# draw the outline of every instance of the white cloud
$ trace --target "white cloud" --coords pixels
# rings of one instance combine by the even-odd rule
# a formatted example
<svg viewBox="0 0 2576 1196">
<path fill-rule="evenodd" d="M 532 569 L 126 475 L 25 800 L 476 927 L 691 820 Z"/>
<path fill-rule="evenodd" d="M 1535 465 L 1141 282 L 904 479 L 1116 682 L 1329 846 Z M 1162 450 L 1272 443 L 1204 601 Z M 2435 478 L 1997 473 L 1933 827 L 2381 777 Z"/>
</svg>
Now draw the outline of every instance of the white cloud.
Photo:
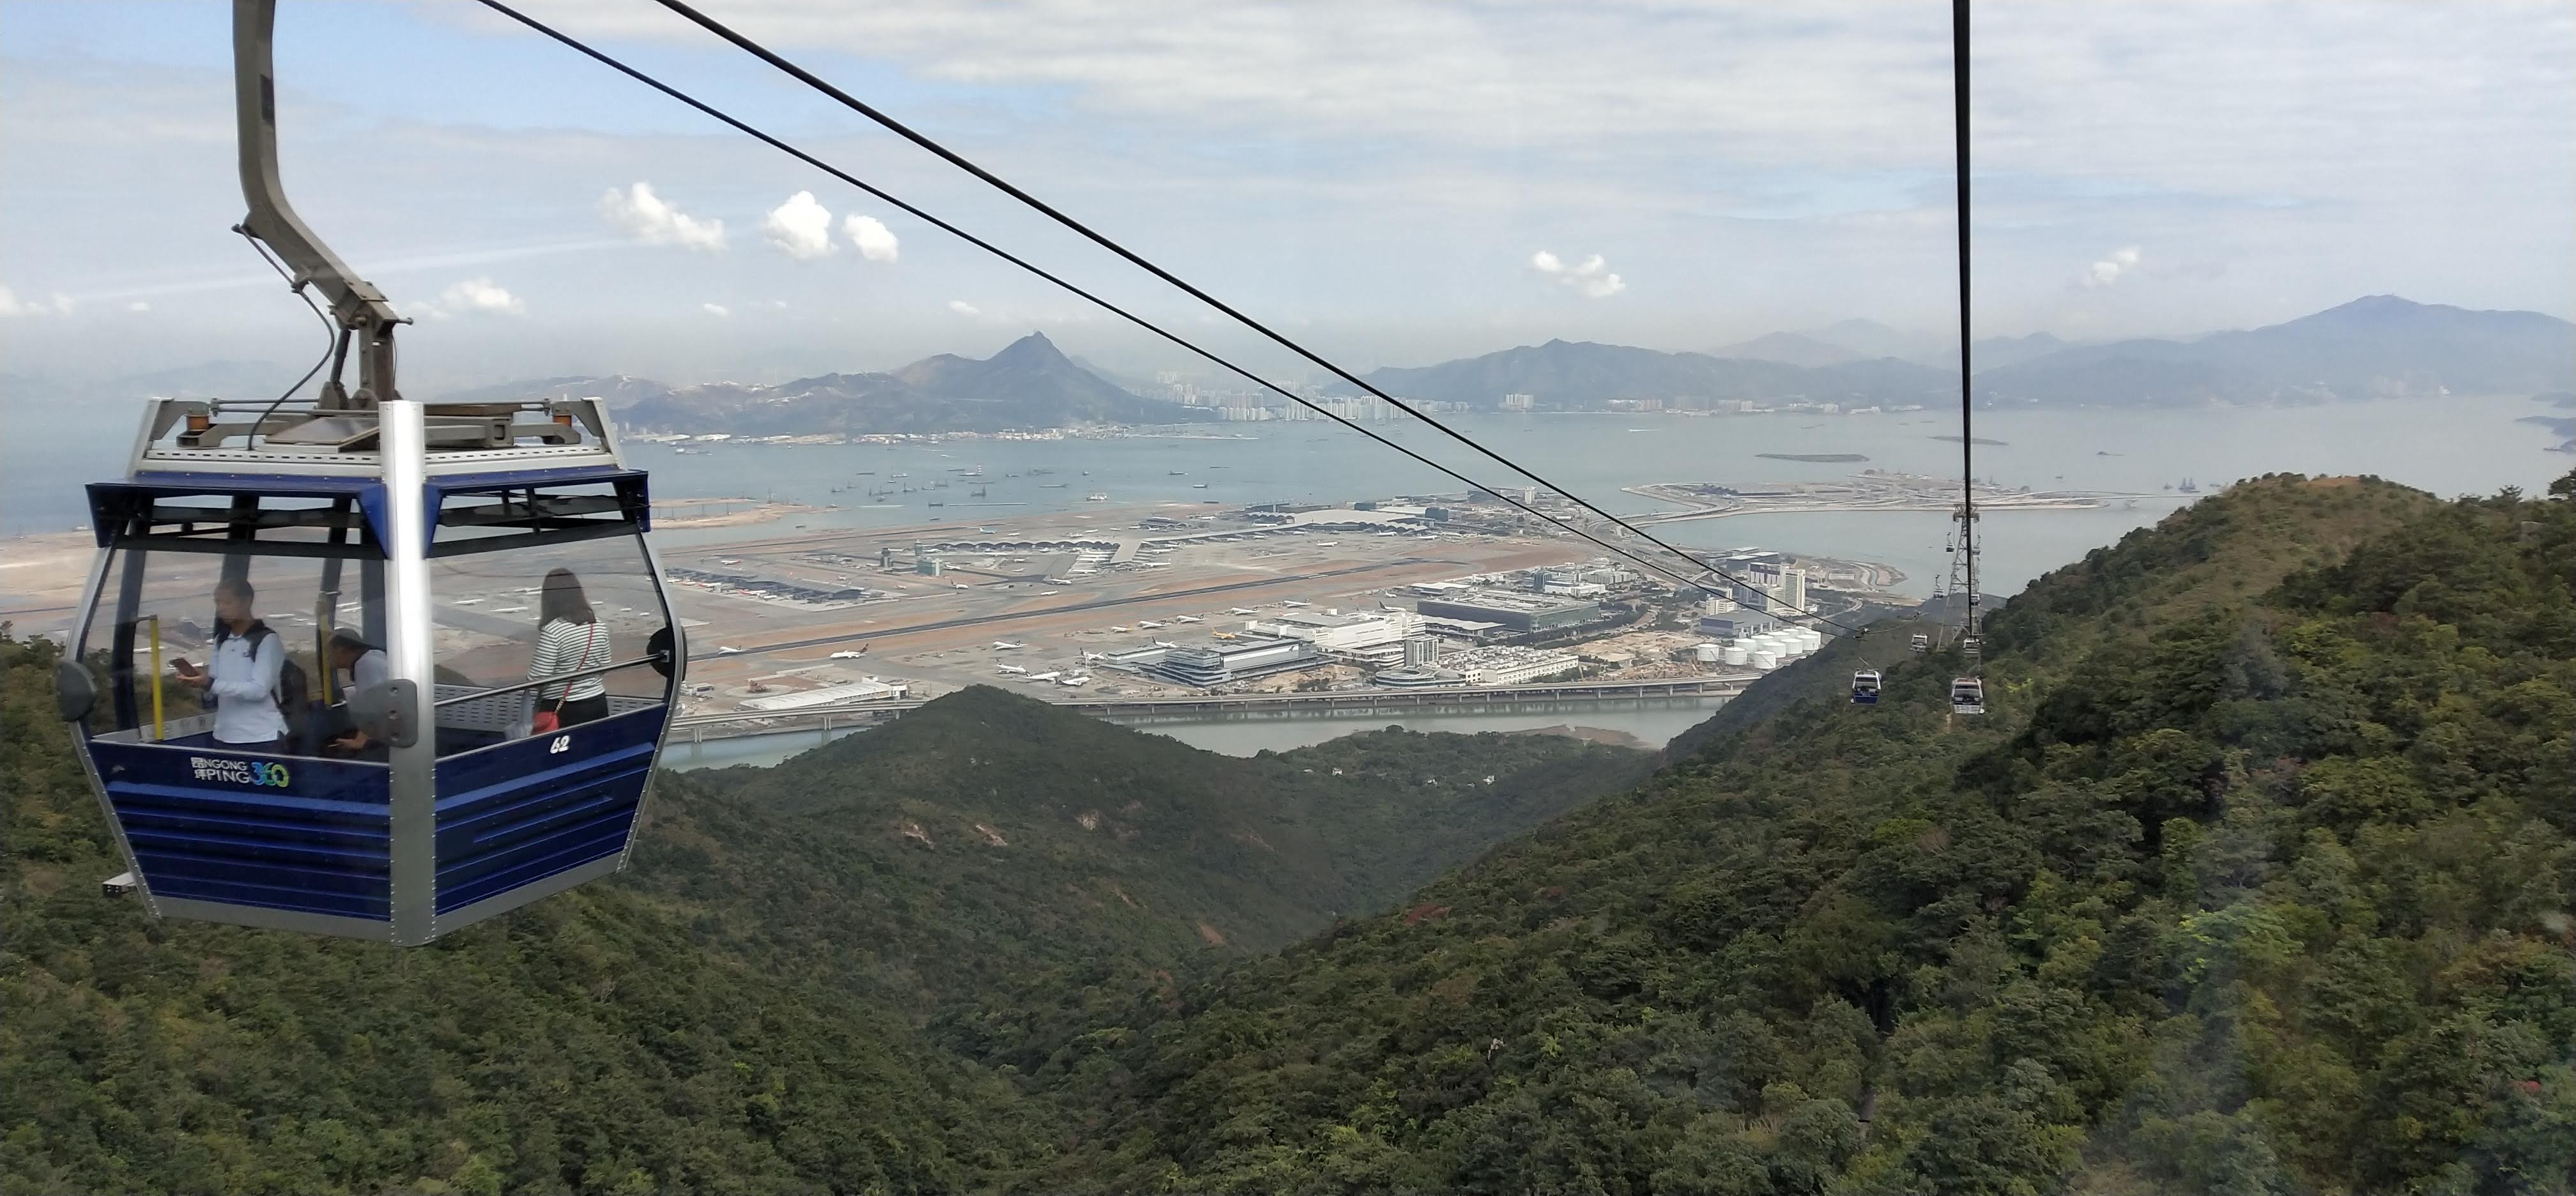
<svg viewBox="0 0 2576 1196">
<path fill-rule="evenodd" d="M 56 291 L 46 300 L 19 300 L 10 288 L 0 285 L 0 318 L 72 314 L 76 305 L 73 298 Z"/>
<path fill-rule="evenodd" d="M 1552 252 L 1542 249 L 1533 254 L 1529 261 L 1530 267 L 1540 274 L 1575 290 L 1589 298 L 1605 298 L 1625 290 L 1625 283 L 1618 274 L 1610 272 L 1602 255 L 1591 255 L 1578 265 L 1568 266 Z"/>
<path fill-rule="evenodd" d="M 719 317 L 728 317 L 731 313 L 730 309 L 723 305 L 709 302 L 701 305 L 702 310 L 707 313 Z"/>
<path fill-rule="evenodd" d="M 980 308 L 963 300 L 950 300 L 947 306 L 950 310 L 959 314 L 969 316 L 977 316 L 981 314 Z"/>
<path fill-rule="evenodd" d="M 799 191 L 767 215 L 762 225 L 762 232 L 769 242 L 797 260 L 817 260 L 835 251 L 831 236 L 832 216 L 809 191 Z"/>
<path fill-rule="evenodd" d="M 486 277 L 478 277 L 453 283 L 442 291 L 438 299 L 420 305 L 424 314 L 436 320 L 460 316 L 495 314 L 517 316 L 525 313 L 525 302 Z"/>
<path fill-rule="evenodd" d="M 126 305 L 126 311 L 133 313 L 145 313 L 151 311 L 151 304 L 146 301 L 137 300 Z"/>
<path fill-rule="evenodd" d="M 2083 275 L 2082 284 L 2088 288 L 2109 286 L 2136 268 L 2141 259 L 2141 250 L 2135 246 L 2128 246 L 2114 251 L 2101 260 L 2092 263 Z"/>
<path fill-rule="evenodd" d="M 846 216 L 843 222 L 844 235 L 852 242 L 864 259 L 873 262 L 890 263 L 897 260 L 899 247 L 898 239 L 889 228 L 876 218 L 853 213 Z"/>
<path fill-rule="evenodd" d="M 727 239 L 721 219 L 700 220 L 682 213 L 658 196 L 648 182 L 636 181 L 626 192 L 610 187 L 600 198 L 597 211 L 612 228 L 649 244 L 675 244 L 694 250 L 722 250 Z"/>
</svg>

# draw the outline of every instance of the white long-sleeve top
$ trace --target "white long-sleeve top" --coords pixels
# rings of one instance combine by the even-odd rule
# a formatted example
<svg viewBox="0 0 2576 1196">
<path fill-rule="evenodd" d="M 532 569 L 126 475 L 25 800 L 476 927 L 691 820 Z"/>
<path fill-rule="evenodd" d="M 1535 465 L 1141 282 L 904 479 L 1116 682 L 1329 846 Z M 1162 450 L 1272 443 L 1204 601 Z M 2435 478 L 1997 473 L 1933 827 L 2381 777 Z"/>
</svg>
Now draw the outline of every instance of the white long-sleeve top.
<svg viewBox="0 0 2576 1196">
<path fill-rule="evenodd" d="M 528 674 L 531 679 L 578 669 L 603 667 L 611 663 L 609 632 L 602 623 L 578 623 L 557 618 L 543 625 Z M 553 709 L 559 701 L 588 699 L 606 694 L 603 679 L 595 675 L 560 684 L 540 687 L 537 702 L 539 709 Z"/>
<path fill-rule="evenodd" d="M 248 635 L 227 635 L 214 646 L 206 669 L 212 678 L 207 690 L 216 700 L 213 738 L 220 743 L 264 744 L 287 734 L 287 723 L 277 705 L 275 693 L 286 652 L 280 635 L 255 633 Z"/>
</svg>

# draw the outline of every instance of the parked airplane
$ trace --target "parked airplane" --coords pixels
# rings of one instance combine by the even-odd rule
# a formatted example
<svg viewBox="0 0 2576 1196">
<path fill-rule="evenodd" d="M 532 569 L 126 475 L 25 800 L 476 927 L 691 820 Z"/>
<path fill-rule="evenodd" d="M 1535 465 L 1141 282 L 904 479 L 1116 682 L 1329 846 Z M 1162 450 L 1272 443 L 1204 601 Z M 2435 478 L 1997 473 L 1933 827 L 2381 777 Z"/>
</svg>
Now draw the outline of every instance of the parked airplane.
<svg viewBox="0 0 2576 1196">
<path fill-rule="evenodd" d="M 1187 615 L 1181 615 L 1174 618 L 1176 622 L 1187 624 L 1195 624 L 1203 621 L 1200 617 Z"/>
<path fill-rule="evenodd" d="M 998 671 L 1003 674 L 1018 675 L 1025 675 L 1028 671 L 1025 667 L 1005 664 L 998 667 Z"/>
<path fill-rule="evenodd" d="M 1171 642 L 1158 639 L 1152 642 L 1154 646 L 1168 649 L 1177 647 L 1179 646 Z"/>
<path fill-rule="evenodd" d="M 1150 629 L 1159 628 L 1165 625 L 1164 623 L 1152 620 L 1140 620 L 1137 626 L 1140 628 Z"/>
<path fill-rule="evenodd" d="M 720 645 L 717 649 L 718 654 L 737 654 L 743 651 L 741 647 L 730 645 Z"/>
<path fill-rule="evenodd" d="M 1229 613 L 1236 615 L 1253 615 L 1259 613 L 1257 609 L 1247 608 L 1235 607 L 1229 609 Z"/>
<path fill-rule="evenodd" d="M 1061 675 L 1059 671 L 1050 671 L 1027 675 L 1025 679 L 1031 682 L 1046 682 L 1055 680 Z"/>
<path fill-rule="evenodd" d="M 1080 687 L 1087 684 L 1090 679 L 1087 675 L 1078 675 L 1074 676 L 1059 678 L 1057 684 L 1069 687 Z"/>
<path fill-rule="evenodd" d="M 1283 600 L 1281 604 L 1283 607 L 1294 608 L 1300 608 L 1312 605 L 1306 602 L 1291 600 Z"/>
<path fill-rule="evenodd" d="M 867 651 L 867 645 L 863 644 L 860 649 L 836 651 L 830 654 L 830 659 L 858 659 L 864 657 Z"/>
<path fill-rule="evenodd" d="M 992 642 L 993 649 L 997 651 L 1017 650 L 1026 647 L 1024 642 L 997 641 Z"/>
<path fill-rule="evenodd" d="M 1061 591 L 1056 590 L 1043 590 L 1039 592 L 1039 596 L 1057 596 Z"/>
<path fill-rule="evenodd" d="M 1109 628 L 1110 632 L 1119 633 L 1125 633 L 1130 631 L 1130 628 L 1122 625 L 1114 625 Z"/>
<path fill-rule="evenodd" d="M 962 583 L 953 583 L 951 588 L 959 590 L 966 590 L 971 588 L 968 584 Z"/>
</svg>

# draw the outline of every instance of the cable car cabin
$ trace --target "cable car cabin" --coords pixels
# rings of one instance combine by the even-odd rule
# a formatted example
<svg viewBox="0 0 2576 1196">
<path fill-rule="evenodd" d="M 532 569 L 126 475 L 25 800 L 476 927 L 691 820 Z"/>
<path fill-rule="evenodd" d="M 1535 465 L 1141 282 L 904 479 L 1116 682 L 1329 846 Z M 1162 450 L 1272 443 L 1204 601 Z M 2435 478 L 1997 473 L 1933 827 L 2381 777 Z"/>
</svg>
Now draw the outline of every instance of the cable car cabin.
<svg viewBox="0 0 2576 1196">
<path fill-rule="evenodd" d="M 1981 715 L 1985 713 L 1984 698 L 1981 679 L 1976 677 L 1958 677 L 1953 680 L 1951 687 L 1951 703 L 1954 715 Z"/>
<path fill-rule="evenodd" d="M 1854 705 L 1874 705 L 1878 703 L 1882 685 L 1881 673 L 1875 670 L 1865 670 L 1854 673 L 1852 683 L 1851 700 Z"/>
<path fill-rule="evenodd" d="M 1915 653 L 1927 653 L 1930 648 L 1930 635 L 1918 633 L 1911 636 L 1910 650 Z"/>
<path fill-rule="evenodd" d="M 84 763 L 152 914 L 416 944 L 624 867 L 686 658 L 650 545 L 647 475 L 623 466 L 600 401 L 429 407 L 396 398 L 364 409 L 275 411 L 272 405 L 155 400 L 125 479 L 88 487 L 99 550 L 75 644 L 58 680 L 63 716 L 81 730 Z"/>
<path fill-rule="evenodd" d="M 1959 642 L 1960 650 L 1963 656 L 1970 659 L 1980 658 L 1982 651 L 1982 637 L 1978 635 L 1963 635 Z"/>
</svg>

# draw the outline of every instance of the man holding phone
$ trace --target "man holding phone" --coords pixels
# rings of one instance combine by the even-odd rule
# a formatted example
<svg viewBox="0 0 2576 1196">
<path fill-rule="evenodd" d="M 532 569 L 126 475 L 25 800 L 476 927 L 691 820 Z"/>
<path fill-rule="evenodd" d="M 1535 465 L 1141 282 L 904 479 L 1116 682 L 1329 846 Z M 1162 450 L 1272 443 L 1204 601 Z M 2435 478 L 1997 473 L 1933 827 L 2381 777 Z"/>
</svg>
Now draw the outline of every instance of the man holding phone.
<svg viewBox="0 0 2576 1196">
<path fill-rule="evenodd" d="M 281 639 L 253 615 L 254 589 L 244 578 L 228 577 L 219 582 L 214 593 L 217 624 L 209 663 L 203 670 L 182 658 L 172 662 L 178 679 L 203 691 L 215 708 L 214 741 L 225 746 L 256 751 L 283 751 L 289 728 L 276 696 L 286 653 Z"/>
</svg>

